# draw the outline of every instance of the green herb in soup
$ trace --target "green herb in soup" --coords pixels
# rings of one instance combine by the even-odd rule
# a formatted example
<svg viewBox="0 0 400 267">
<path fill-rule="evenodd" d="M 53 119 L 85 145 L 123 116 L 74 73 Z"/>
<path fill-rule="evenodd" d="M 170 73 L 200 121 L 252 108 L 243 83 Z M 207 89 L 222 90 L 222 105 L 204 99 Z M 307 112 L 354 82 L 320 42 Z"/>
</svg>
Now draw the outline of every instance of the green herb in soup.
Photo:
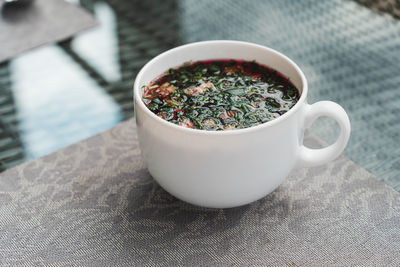
<svg viewBox="0 0 400 267">
<path fill-rule="evenodd" d="M 184 64 L 176 69 L 170 69 L 161 76 L 157 78 L 144 88 L 143 99 L 146 106 L 159 117 L 173 123 L 189 128 L 209 130 L 229 130 L 246 128 L 267 122 L 285 113 L 296 104 L 299 98 L 299 92 L 289 80 L 276 71 L 253 61 L 223 60 L 209 60 Z"/>
</svg>

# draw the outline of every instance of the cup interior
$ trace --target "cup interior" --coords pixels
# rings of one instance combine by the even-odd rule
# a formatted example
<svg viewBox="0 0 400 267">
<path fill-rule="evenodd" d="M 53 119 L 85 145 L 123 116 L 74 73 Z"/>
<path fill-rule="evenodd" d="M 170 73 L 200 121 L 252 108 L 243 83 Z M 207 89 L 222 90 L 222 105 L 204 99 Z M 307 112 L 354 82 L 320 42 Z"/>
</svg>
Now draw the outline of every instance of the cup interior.
<svg viewBox="0 0 400 267">
<path fill-rule="evenodd" d="M 277 124 L 297 112 L 302 103 L 306 103 L 307 92 L 308 88 L 306 79 L 303 73 L 300 69 L 294 62 L 284 55 L 272 49 L 260 45 L 238 41 L 205 41 L 203 42 L 193 43 L 174 48 L 165 52 L 154 58 L 145 65 L 137 75 L 134 86 L 134 98 L 137 105 L 135 109 L 143 110 L 145 114 L 162 124 L 173 128 L 177 130 L 205 135 L 229 135 L 238 134 Z M 287 112 L 281 116 L 265 123 L 255 126 L 243 129 L 238 129 L 234 131 L 207 131 L 183 127 L 166 121 L 153 114 L 145 105 L 142 98 L 144 86 L 149 84 L 153 80 L 158 77 L 171 68 L 175 68 L 180 66 L 186 62 L 206 60 L 217 60 L 219 59 L 231 59 L 251 61 L 254 60 L 258 63 L 266 66 L 279 72 L 291 81 L 299 91 L 300 97 L 297 103 Z"/>
<path fill-rule="evenodd" d="M 170 50 L 156 57 L 148 63 L 145 66 L 138 75 L 135 83 L 135 87 L 139 86 L 140 97 L 143 92 L 142 86 L 148 84 L 154 79 L 159 76 L 170 68 L 176 68 L 186 62 L 216 59 L 231 59 L 252 61 L 252 60 L 276 70 L 288 78 L 298 89 L 301 96 L 306 88 L 306 83 L 304 75 L 296 64 L 291 60 L 282 54 L 276 51 L 266 47 L 250 43 L 235 41 L 205 41 L 181 46 Z"/>
</svg>

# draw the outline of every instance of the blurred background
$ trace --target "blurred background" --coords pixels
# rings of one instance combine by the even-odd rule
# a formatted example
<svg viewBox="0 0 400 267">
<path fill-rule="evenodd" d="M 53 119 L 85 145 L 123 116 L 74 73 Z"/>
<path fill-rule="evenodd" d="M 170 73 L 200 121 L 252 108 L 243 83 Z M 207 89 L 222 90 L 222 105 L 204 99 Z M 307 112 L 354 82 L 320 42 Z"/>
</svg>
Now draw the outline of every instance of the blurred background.
<svg viewBox="0 0 400 267">
<path fill-rule="evenodd" d="M 400 190 L 400 0 L 371 1 L 365 0 L 304 0 L 300 1 L 280 0 L 271 1 L 253 0 L 214 1 L 210 0 L 156 0 L 138 1 L 110 0 L 104 1 L 83 0 L 70 2 L 81 6 L 93 15 L 99 23 L 97 27 L 57 43 L 45 45 L 0 63 L 0 171 L 24 162 L 47 154 L 105 130 L 133 116 L 132 88 L 135 75 L 146 62 L 163 51 L 182 44 L 203 40 L 222 39 L 242 40 L 269 46 L 289 56 L 303 69 L 309 82 L 310 89 L 309 102 L 332 100 L 343 106 L 349 114 L 353 131 L 345 155 L 395 189 Z M 333 143 L 338 133 L 337 125 L 329 119 L 320 119 L 312 127 L 313 133 L 328 143 Z"/>
</svg>

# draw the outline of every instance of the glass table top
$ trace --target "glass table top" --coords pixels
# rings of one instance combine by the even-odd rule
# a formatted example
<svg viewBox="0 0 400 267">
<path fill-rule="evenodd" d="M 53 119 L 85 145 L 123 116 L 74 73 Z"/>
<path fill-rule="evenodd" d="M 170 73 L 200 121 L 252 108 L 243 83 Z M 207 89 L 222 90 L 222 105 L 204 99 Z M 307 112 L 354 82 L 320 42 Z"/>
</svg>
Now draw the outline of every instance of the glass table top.
<svg viewBox="0 0 400 267">
<path fill-rule="evenodd" d="M 221 39 L 243 40 L 269 46 L 289 56 L 303 69 L 310 84 L 309 103 L 321 100 L 332 100 L 342 105 L 349 114 L 353 130 L 351 139 L 344 154 L 396 190 L 400 192 L 400 65 L 400 25 L 398 21 L 378 14 L 352 1 L 329 0 L 281 1 L 215 1 L 175 0 L 131 1 L 113 0 L 105 1 L 83 0 L 78 3 L 93 14 L 99 22 L 99 26 L 60 43 L 43 46 L 25 53 L 9 61 L 0 63 L 0 171 L 18 164 L 47 154 L 105 130 L 133 116 L 132 88 L 135 75 L 148 60 L 166 50 L 184 43 L 204 40 Z M 338 133 L 335 123 L 328 119 L 320 119 L 312 127 L 312 132 L 330 144 L 334 141 Z"/>
</svg>

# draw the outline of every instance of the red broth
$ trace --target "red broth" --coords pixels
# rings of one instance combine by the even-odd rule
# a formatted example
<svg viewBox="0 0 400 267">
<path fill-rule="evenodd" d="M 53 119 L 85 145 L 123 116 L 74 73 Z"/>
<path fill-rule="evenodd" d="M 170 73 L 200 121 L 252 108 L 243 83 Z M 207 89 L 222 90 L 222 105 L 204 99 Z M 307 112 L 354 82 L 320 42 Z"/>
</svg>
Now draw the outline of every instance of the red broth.
<svg viewBox="0 0 400 267">
<path fill-rule="evenodd" d="M 253 61 L 247 61 L 225 59 L 221 60 L 209 60 L 186 63 L 174 69 L 170 69 L 160 76 L 156 78 L 144 88 L 143 100 L 148 109 L 161 118 L 184 127 L 208 130 L 230 130 L 246 128 L 267 122 L 284 114 L 297 103 L 300 95 L 298 90 L 287 78 L 277 71 Z"/>
</svg>

